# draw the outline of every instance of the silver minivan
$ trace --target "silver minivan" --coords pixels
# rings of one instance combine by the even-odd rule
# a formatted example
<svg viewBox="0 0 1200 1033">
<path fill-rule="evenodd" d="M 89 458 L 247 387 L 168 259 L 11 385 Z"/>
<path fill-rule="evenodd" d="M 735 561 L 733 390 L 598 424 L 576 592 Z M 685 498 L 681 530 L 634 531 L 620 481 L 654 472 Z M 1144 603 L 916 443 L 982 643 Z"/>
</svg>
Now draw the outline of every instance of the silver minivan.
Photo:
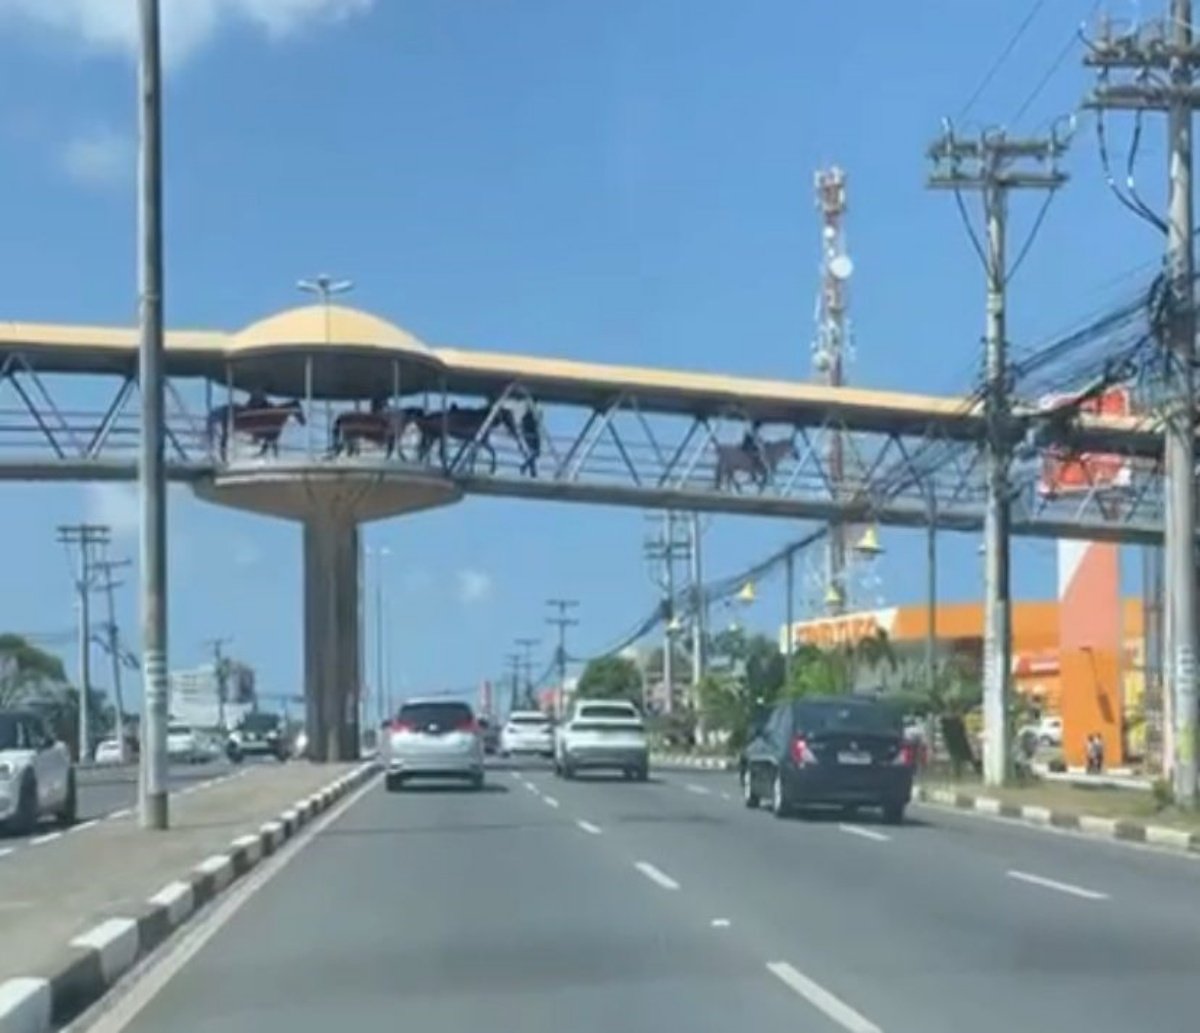
<svg viewBox="0 0 1200 1033">
<path fill-rule="evenodd" d="M 466 779 L 476 790 L 484 786 L 484 748 L 482 734 L 471 706 L 464 701 L 441 699 L 417 699 L 404 703 L 395 719 L 387 726 L 385 738 L 386 787 L 390 792 L 399 789 L 407 781 L 417 778 L 443 778 Z"/>
</svg>

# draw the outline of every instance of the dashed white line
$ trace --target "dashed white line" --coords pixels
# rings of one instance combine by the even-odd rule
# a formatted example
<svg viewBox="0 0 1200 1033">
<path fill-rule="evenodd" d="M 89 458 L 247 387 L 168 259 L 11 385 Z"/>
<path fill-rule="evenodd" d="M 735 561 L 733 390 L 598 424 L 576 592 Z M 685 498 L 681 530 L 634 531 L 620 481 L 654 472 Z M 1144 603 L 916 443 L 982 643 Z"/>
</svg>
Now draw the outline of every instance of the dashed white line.
<svg viewBox="0 0 1200 1033">
<path fill-rule="evenodd" d="M 31 846 L 36 846 L 51 842 L 59 838 L 64 834 L 60 831 L 56 831 L 32 838 L 28 841 Z"/>
<path fill-rule="evenodd" d="M 4 848 L 0 848 L 0 859 L 9 855 L 15 852 L 15 848 L 11 847 L 6 847 Z"/>
<path fill-rule="evenodd" d="M 841 831 L 874 841 L 881 842 L 889 841 L 891 837 L 887 835 L 874 830 L 855 825 L 842 823 L 837 826 Z"/>
<path fill-rule="evenodd" d="M 715 928 L 728 928 L 731 924 L 730 920 L 726 918 L 715 918 L 711 920 L 711 926 Z"/>
<path fill-rule="evenodd" d="M 73 833 L 82 831 L 98 824 L 98 819 L 91 819 L 72 826 L 68 831 Z"/>
<path fill-rule="evenodd" d="M 634 866 L 645 876 L 665 889 L 676 890 L 680 889 L 680 884 L 657 868 L 648 862 L 642 861 L 637 861 Z"/>
<path fill-rule="evenodd" d="M 526 782 L 525 787 L 532 792 L 539 795 L 540 791 L 539 788 L 531 782 Z"/>
<path fill-rule="evenodd" d="M 132 808 L 125 808 L 111 812 L 106 816 L 108 820 L 118 820 L 129 816 L 132 812 Z"/>
<path fill-rule="evenodd" d="M 1017 870 L 1007 870 L 1006 875 L 1013 879 L 1089 900 L 1102 900 L 1107 899 L 1109 894 L 1062 882 L 1034 874 Z"/>
<path fill-rule="evenodd" d="M 553 808 L 559 808 L 559 801 L 555 798 L 548 796 L 544 796 L 543 799 L 545 803 L 549 806 Z"/>
<path fill-rule="evenodd" d="M 767 969 L 786 985 L 835 1022 L 852 1033 L 882 1033 L 881 1029 L 850 1006 L 784 961 L 767 963 Z"/>
<path fill-rule="evenodd" d="M 591 834 L 596 835 L 601 834 L 601 830 L 599 827 L 588 821 L 580 819 L 576 823 L 580 829 Z"/>
<path fill-rule="evenodd" d="M 732 801 L 733 799 L 732 795 L 726 792 L 721 792 L 720 795 L 721 799 L 727 801 Z"/>
<path fill-rule="evenodd" d="M 689 783 L 684 786 L 688 791 L 700 795 L 709 795 L 711 791 L 707 788 L 696 784 Z"/>
</svg>

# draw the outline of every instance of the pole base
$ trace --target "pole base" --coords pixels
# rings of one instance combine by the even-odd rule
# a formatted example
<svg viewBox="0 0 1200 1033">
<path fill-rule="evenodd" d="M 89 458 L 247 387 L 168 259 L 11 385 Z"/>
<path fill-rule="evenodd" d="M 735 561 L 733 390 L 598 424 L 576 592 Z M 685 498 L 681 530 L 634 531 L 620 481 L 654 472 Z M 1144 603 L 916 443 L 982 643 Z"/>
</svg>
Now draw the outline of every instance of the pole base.
<svg viewBox="0 0 1200 1033">
<path fill-rule="evenodd" d="M 169 826 L 169 793 L 164 792 L 144 795 L 139 810 L 140 825 L 143 829 L 152 831 L 167 830 Z"/>
</svg>

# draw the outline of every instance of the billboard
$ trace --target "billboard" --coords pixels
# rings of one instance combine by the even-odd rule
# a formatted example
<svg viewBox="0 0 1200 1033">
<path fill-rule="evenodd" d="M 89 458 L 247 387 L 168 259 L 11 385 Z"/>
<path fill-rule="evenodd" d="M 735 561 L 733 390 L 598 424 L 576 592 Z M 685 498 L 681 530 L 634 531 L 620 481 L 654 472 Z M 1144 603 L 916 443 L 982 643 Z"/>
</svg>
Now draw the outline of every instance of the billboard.
<svg viewBox="0 0 1200 1033">
<path fill-rule="evenodd" d="M 1039 493 L 1050 497 L 1071 494 L 1083 494 L 1096 489 L 1127 488 L 1132 483 L 1132 471 L 1128 457 L 1109 453 L 1078 453 L 1052 446 L 1044 453 L 1038 486 Z M 1090 415 L 1109 416 L 1127 416 L 1132 414 L 1132 398 L 1128 387 L 1114 387 L 1078 403 L 1078 411 Z M 1077 397 L 1068 393 L 1042 396 L 1038 407 L 1045 410 L 1072 403 Z"/>
</svg>

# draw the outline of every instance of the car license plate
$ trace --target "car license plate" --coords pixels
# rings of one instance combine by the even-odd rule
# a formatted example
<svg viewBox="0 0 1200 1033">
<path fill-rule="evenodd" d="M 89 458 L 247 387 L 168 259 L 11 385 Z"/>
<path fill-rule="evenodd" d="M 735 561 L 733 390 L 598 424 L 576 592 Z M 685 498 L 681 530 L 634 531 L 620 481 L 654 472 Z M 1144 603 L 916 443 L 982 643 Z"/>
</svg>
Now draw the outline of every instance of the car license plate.
<svg viewBox="0 0 1200 1033">
<path fill-rule="evenodd" d="M 842 751 L 837 754 L 838 763 L 846 765 L 869 765 L 872 760 L 870 753 L 851 751 Z"/>
</svg>

